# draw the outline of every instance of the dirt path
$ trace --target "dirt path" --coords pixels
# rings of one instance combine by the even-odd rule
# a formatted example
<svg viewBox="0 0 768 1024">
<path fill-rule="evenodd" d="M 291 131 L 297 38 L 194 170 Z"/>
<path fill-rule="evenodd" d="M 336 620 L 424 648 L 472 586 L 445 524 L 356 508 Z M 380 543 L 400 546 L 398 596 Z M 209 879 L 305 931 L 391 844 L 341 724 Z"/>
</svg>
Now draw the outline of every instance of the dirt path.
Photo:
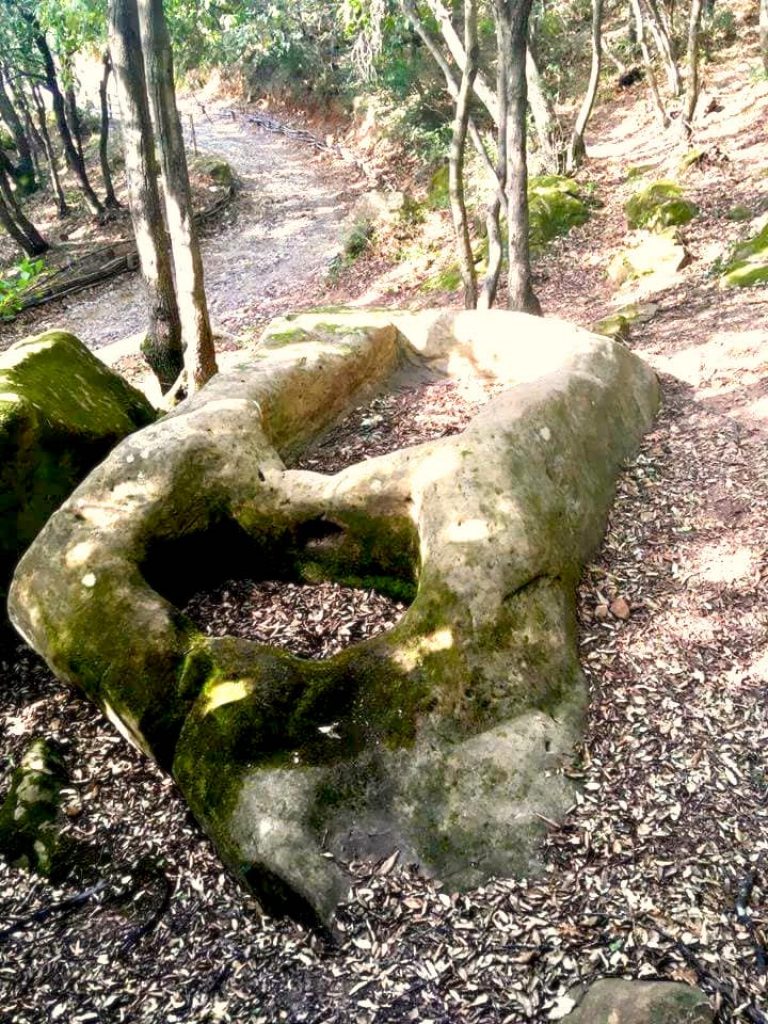
<svg viewBox="0 0 768 1024">
<path fill-rule="evenodd" d="M 195 107 L 195 130 L 199 151 L 224 157 L 236 172 L 241 186 L 236 202 L 219 222 L 206 231 L 202 243 L 209 309 L 215 329 L 237 335 L 288 309 L 292 296 L 301 295 L 303 304 L 320 292 L 331 259 L 339 251 L 344 222 L 354 202 L 356 170 L 303 144 L 257 129 L 240 115 L 234 119 L 225 107 L 208 107 L 205 117 Z M 27 316 L 3 328 L 3 340 L 16 340 L 33 332 L 59 326 L 74 331 L 90 348 L 100 348 L 140 332 L 146 323 L 143 287 L 139 274 L 130 274 L 59 303 L 33 318 Z"/>
</svg>

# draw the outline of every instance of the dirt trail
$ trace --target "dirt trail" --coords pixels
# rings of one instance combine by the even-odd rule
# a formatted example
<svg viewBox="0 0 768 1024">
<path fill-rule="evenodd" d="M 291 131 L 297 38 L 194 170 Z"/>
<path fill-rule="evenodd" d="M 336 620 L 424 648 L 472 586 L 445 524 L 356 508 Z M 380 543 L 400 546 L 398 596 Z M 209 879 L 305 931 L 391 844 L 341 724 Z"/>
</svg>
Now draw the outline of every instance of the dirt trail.
<svg viewBox="0 0 768 1024">
<path fill-rule="evenodd" d="M 356 170 L 308 146 L 256 128 L 240 115 L 234 116 L 222 106 L 208 108 L 204 115 L 198 106 L 193 108 L 198 150 L 225 158 L 239 177 L 241 192 L 222 220 L 206 230 L 202 242 L 208 302 L 214 328 L 234 335 L 288 309 L 290 297 L 300 293 L 304 303 L 320 290 L 331 259 L 339 251 L 344 222 L 356 197 L 353 188 Z M 56 304 L 31 320 L 25 318 L 3 328 L 4 339 L 11 335 L 13 340 L 54 326 L 70 329 L 94 350 L 140 332 L 145 324 L 145 306 L 142 282 L 138 274 L 130 274 Z"/>
</svg>

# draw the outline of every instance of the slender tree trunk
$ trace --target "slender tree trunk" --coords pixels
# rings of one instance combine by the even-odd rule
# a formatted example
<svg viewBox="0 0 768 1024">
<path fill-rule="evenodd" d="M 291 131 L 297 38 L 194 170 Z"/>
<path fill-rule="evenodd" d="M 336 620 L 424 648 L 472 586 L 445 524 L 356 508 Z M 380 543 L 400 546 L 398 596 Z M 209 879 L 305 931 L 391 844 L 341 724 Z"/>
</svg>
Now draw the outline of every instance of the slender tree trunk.
<svg viewBox="0 0 768 1024">
<path fill-rule="evenodd" d="M 632 7 L 635 19 L 637 41 L 640 47 L 651 96 L 663 127 L 669 127 L 669 117 L 659 90 L 651 56 L 648 47 L 645 32 L 645 25 L 640 0 L 631 0 Z"/>
<path fill-rule="evenodd" d="M 768 0 L 760 0 L 759 11 L 759 34 L 760 50 L 765 73 L 768 75 Z"/>
<path fill-rule="evenodd" d="M 466 49 L 454 27 L 451 18 L 450 13 L 441 0 L 426 0 L 426 4 L 436 21 L 446 45 L 461 74 L 465 71 L 467 58 Z M 493 121 L 497 122 L 497 98 L 493 90 L 479 70 L 475 73 L 474 90 L 476 96 L 485 107 Z M 410 6 L 415 8 L 415 3 Z"/>
<path fill-rule="evenodd" d="M 32 98 L 37 112 L 40 132 L 43 143 L 52 183 L 57 200 L 58 214 L 62 218 L 68 215 L 70 211 L 62 186 L 58 171 L 56 154 L 48 130 L 45 105 L 37 87 L 34 83 L 32 89 Z"/>
<path fill-rule="evenodd" d="M 9 95 L 3 73 L 0 71 L 0 115 L 13 136 L 19 158 L 13 174 L 15 181 L 24 194 L 28 194 L 34 191 L 37 186 L 30 143 L 14 104 Z"/>
<path fill-rule="evenodd" d="M 23 84 L 12 79 L 9 81 L 16 108 L 21 111 L 23 118 L 25 131 L 31 143 L 32 157 L 35 164 L 36 174 L 38 178 L 42 177 L 40 155 L 45 155 L 44 142 L 35 122 Z"/>
<path fill-rule="evenodd" d="M 217 371 L 214 347 L 205 295 L 203 268 L 193 214 L 184 142 L 176 104 L 171 46 L 161 0 L 139 0 L 139 19 L 142 43 L 145 54 L 145 71 L 151 110 L 159 142 L 163 187 L 181 321 L 188 392 L 193 392 L 203 386 Z"/>
<path fill-rule="evenodd" d="M 532 47 L 532 39 L 529 43 L 526 53 L 526 75 L 528 103 L 530 108 L 539 145 L 539 151 L 542 155 L 541 168 L 547 173 L 558 173 L 562 170 L 563 156 L 562 132 L 559 120 L 553 106 L 545 92 L 537 62 Z"/>
<path fill-rule="evenodd" d="M 703 6 L 703 0 L 691 0 L 688 36 L 687 54 L 688 64 L 688 77 L 686 83 L 685 103 L 683 114 L 683 130 L 685 138 L 689 139 L 692 132 L 693 120 L 700 90 L 699 73 L 699 37 Z"/>
<path fill-rule="evenodd" d="M 507 168 L 508 95 L 506 85 L 506 63 L 497 58 L 497 91 L 498 101 L 497 154 L 496 174 L 498 189 L 492 198 L 486 216 L 486 221 L 488 240 L 488 268 L 478 304 L 479 308 L 490 309 L 496 300 L 504 253 L 500 221 L 501 212 L 507 210 L 506 195 Z M 506 42 L 499 20 L 495 19 L 497 54 L 501 53 Z"/>
<path fill-rule="evenodd" d="M 500 48 L 498 58 L 503 65 L 509 106 L 509 118 L 507 136 L 508 256 L 508 308 L 515 310 L 541 314 L 541 308 L 532 288 L 530 261 L 527 185 L 526 119 L 527 99 L 525 64 L 527 29 L 531 0 L 494 0 L 494 15 L 500 27 L 503 44 Z"/>
<path fill-rule="evenodd" d="M 649 14 L 648 23 L 656 44 L 663 59 L 670 89 L 674 97 L 682 94 L 682 83 L 673 41 L 669 29 L 668 24 L 660 10 L 656 0 L 644 0 Z"/>
<path fill-rule="evenodd" d="M 464 159 L 469 117 L 469 106 L 479 55 L 477 36 L 477 12 L 475 0 L 464 0 L 464 11 L 465 29 L 464 47 L 467 55 L 458 96 L 449 157 L 449 192 L 461 274 L 464 287 L 464 304 L 466 309 L 474 309 L 477 304 L 477 282 L 464 194 Z"/>
<path fill-rule="evenodd" d="M 23 249 L 28 256 L 37 256 L 47 251 L 50 247 L 24 213 L 17 201 L 7 175 L 4 169 L 0 169 L 0 193 L 2 197 L 4 210 L 9 220 L 4 215 L 2 222 L 12 236 Z M 13 225 L 15 230 L 8 226 L 10 221 Z"/>
<path fill-rule="evenodd" d="M 567 168 L 570 173 L 581 163 L 586 154 L 584 136 L 597 93 L 601 68 L 602 39 L 603 0 L 592 0 L 592 59 L 590 77 L 587 90 L 575 123 L 570 143 L 567 161 Z"/>
<path fill-rule="evenodd" d="M 77 104 L 77 98 L 74 84 L 70 83 L 66 88 L 65 93 L 65 111 L 70 131 L 78 156 L 80 162 L 85 166 L 85 160 L 83 150 L 82 127 L 80 115 Z"/>
<path fill-rule="evenodd" d="M 106 209 L 120 209 L 120 204 L 116 197 L 109 162 L 108 152 L 109 128 L 110 123 L 108 97 L 108 82 L 112 67 L 109 52 L 105 51 L 102 58 L 102 75 L 99 86 L 100 108 L 100 127 L 99 152 L 101 171 L 106 191 L 105 204 Z"/>
<path fill-rule="evenodd" d="M 67 162 L 77 179 L 87 205 L 92 214 L 99 217 L 103 215 L 103 206 L 93 190 L 87 175 L 85 165 L 78 153 L 70 132 L 66 117 L 64 98 L 61 91 L 52 54 L 44 34 L 35 16 L 31 13 L 22 11 L 22 16 L 31 29 L 35 45 L 42 56 L 46 86 L 51 94 L 52 104 L 57 124 L 62 141 Z"/>
<path fill-rule="evenodd" d="M 181 326 L 174 284 L 168 241 L 165 231 L 157 182 L 158 171 L 147 96 L 136 0 L 111 0 L 109 11 L 109 45 L 120 107 L 130 211 L 148 299 L 149 327 L 142 349 L 163 390 L 167 391 L 176 381 L 184 366 L 181 338 Z"/>
</svg>

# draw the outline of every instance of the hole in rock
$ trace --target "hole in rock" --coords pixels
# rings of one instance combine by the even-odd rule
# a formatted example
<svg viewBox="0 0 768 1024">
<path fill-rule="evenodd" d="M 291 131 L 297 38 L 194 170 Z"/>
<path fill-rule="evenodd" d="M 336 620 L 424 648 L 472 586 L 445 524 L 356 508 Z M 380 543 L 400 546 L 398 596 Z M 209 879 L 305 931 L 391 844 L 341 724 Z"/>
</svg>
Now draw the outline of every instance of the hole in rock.
<svg viewBox="0 0 768 1024">
<path fill-rule="evenodd" d="M 361 589 L 328 582 L 310 585 L 281 581 L 259 581 L 248 579 L 230 579 L 213 588 L 195 593 L 182 610 L 209 636 L 234 636 L 282 648 L 301 658 L 321 659 L 330 657 L 351 645 L 389 630 L 400 620 L 408 605 L 384 596 L 371 589 Z"/>
<path fill-rule="evenodd" d="M 458 433 L 464 429 L 483 405 L 503 389 L 499 382 L 474 380 L 460 382 L 446 377 L 406 385 L 375 397 L 367 404 L 356 408 L 295 461 L 293 468 L 332 474 L 363 460 Z"/>
</svg>

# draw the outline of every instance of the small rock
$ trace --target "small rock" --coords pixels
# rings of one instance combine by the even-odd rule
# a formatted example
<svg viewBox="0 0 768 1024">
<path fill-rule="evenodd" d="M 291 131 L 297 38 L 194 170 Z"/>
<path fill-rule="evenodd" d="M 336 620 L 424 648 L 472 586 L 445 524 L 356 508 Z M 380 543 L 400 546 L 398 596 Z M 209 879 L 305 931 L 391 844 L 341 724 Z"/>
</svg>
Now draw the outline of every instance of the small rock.
<svg viewBox="0 0 768 1024">
<path fill-rule="evenodd" d="M 599 604 L 595 607 L 594 614 L 595 619 L 600 620 L 604 620 L 608 618 L 609 610 L 608 606 L 605 604 Z"/>
<path fill-rule="evenodd" d="M 629 619 L 631 613 L 631 609 L 629 603 L 624 597 L 620 596 L 610 603 L 610 613 L 616 618 L 625 621 Z"/>
<path fill-rule="evenodd" d="M 67 805 L 63 808 L 65 815 L 70 818 L 74 818 L 78 816 L 82 813 L 82 805 L 78 802 L 74 802 Z"/>
</svg>

